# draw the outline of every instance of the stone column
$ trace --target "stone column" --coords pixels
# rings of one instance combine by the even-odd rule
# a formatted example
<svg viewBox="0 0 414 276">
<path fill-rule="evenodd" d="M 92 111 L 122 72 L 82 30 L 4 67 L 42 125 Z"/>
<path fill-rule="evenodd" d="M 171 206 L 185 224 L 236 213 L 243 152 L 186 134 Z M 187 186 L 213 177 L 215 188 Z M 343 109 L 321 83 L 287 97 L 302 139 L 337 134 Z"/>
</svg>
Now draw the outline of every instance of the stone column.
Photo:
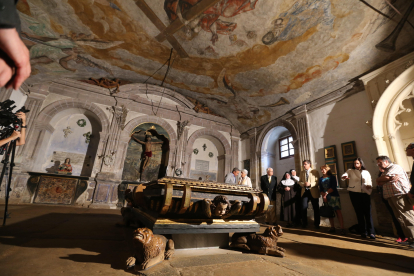
<svg viewBox="0 0 414 276">
<path fill-rule="evenodd" d="M 186 150 L 188 138 L 188 131 L 189 121 L 177 121 L 177 139 L 176 143 L 177 143 L 176 147 L 175 152 L 169 154 L 174 154 L 173 157 L 174 157 L 173 162 L 170 166 L 171 166 L 171 171 L 169 174 L 170 176 L 179 177 L 189 177 L 189 166 L 185 166 L 187 160 L 186 155 Z M 176 169 L 181 169 L 182 173 L 180 176 L 176 175 L 175 172 Z"/>
<path fill-rule="evenodd" d="M 258 188 L 259 186 L 260 174 L 260 170 L 259 172 L 261 154 L 260 151 L 256 152 L 256 148 L 257 138 L 258 134 L 256 129 L 252 129 L 247 132 L 249 136 L 250 142 L 250 175 L 252 183 L 253 188 Z"/>
<path fill-rule="evenodd" d="M 43 94 L 31 93 L 26 96 L 28 97 L 27 98 L 25 104 L 25 108 L 31 111 L 27 113 L 26 112 L 27 119 L 26 140 L 26 144 L 22 146 L 18 147 L 16 155 L 18 161 L 20 160 L 26 149 L 31 142 L 33 143 L 34 131 L 34 127 L 38 114 L 39 114 L 44 101 L 46 99 L 46 95 Z"/>
<path fill-rule="evenodd" d="M 314 155 L 311 147 L 311 143 L 309 129 L 309 125 L 308 116 L 307 112 L 306 105 L 304 105 L 299 107 L 292 110 L 295 115 L 296 127 L 297 131 L 297 141 L 295 144 L 295 148 L 299 153 L 300 164 L 304 160 L 311 160 L 313 165 L 315 161 L 314 159 Z"/>
<path fill-rule="evenodd" d="M 240 138 L 235 137 L 231 137 L 231 141 L 232 159 L 232 168 L 237 167 L 239 167 L 239 148 Z"/>
</svg>

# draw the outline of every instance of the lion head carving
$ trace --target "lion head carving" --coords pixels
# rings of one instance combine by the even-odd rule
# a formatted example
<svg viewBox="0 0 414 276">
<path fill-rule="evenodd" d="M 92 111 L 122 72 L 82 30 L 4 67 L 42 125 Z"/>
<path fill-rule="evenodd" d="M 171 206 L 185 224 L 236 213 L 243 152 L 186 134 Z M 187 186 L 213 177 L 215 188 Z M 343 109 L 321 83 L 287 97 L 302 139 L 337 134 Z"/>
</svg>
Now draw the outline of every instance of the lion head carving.
<svg viewBox="0 0 414 276">
<path fill-rule="evenodd" d="M 147 228 L 137 228 L 133 233 L 133 239 L 143 244 L 147 244 L 150 243 L 154 235 L 152 231 L 153 230 L 151 230 Z"/>
<path fill-rule="evenodd" d="M 283 235 L 283 231 L 280 225 L 275 226 L 269 227 L 268 227 L 262 235 L 266 237 L 277 238 Z"/>
</svg>

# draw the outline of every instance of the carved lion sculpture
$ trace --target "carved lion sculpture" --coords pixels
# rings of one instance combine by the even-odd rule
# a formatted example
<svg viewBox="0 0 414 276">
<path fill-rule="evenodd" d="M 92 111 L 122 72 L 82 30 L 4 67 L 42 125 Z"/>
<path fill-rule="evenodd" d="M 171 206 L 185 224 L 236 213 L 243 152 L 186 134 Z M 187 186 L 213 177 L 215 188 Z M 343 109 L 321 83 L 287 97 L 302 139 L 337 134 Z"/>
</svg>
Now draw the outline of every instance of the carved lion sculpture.
<svg viewBox="0 0 414 276">
<path fill-rule="evenodd" d="M 169 259 L 174 253 L 174 243 L 172 239 L 166 240 L 168 239 L 161 235 L 154 235 L 150 229 L 146 228 L 139 228 L 133 232 L 133 245 L 135 252 L 134 256 L 128 258 L 126 262 L 127 268 L 135 267 L 135 271 L 144 270 L 163 261 L 165 259 Z"/>
<path fill-rule="evenodd" d="M 284 257 L 285 249 L 277 246 L 277 242 L 279 237 L 283 235 L 282 227 L 278 225 L 279 226 L 273 227 L 268 227 L 263 234 L 255 234 L 235 233 L 232 237 L 230 247 L 244 249 L 258 252 L 260 254 L 276 256 Z"/>
</svg>

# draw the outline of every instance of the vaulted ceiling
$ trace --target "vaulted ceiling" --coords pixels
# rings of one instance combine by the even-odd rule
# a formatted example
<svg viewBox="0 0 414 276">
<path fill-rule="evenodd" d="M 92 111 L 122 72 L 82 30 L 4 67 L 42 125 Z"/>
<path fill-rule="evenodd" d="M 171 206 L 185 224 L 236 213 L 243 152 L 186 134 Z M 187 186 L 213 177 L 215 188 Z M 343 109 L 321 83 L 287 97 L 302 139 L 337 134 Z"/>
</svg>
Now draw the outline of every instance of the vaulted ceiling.
<svg viewBox="0 0 414 276">
<path fill-rule="evenodd" d="M 171 67 L 163 85 L 205 104 L 214 112 L 227 118 L 242 132 L 280 116 L 292 108 L 315 99 L 343 86 L 360 75 L 395 59 L 413 50 L 414 27 L 407 21 L 396 40 L 396 52 L 385 52 L 374 47 L 393 31 L 408 9 L 411 1 L 397 0 L 296 0 L 82 0 L 20 0 L 18 4 L 22 23 L 22 36 L 31 53 L 32 73 L 28 83 L 38 83 L 63 77 L 81 80 L 104 77 L 111 79 L 118 78 L 127 82 L 144 82 L 161 85 L 169 63 Z M 414 22 L 414 16 L 410 16 L 409 21 Z"/>
</svg>

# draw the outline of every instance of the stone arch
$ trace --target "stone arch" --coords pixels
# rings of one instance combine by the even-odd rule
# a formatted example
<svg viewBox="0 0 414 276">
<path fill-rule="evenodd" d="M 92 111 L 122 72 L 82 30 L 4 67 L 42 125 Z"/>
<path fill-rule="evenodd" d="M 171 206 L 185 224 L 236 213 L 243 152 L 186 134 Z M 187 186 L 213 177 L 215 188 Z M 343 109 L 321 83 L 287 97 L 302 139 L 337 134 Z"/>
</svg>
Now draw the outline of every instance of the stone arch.
<svg viewBox="0 0 414 276">
<path fill-rule="evenodd" d="M 50 123 L 54 116 L 63 111 L 67 109 L 74 108 L 78 108 L 90 111 L 99 119 L 102 129 L 102 133 L 107 133 L 109 126 L 109 121 L 107 117 L 104 113 L 101 108 L 100 108 L 94 103 L 78 99 L 63 99 L 50 104 L 41 111 L 38 116 L 36 120 L 38 125 L 46 125 Z"/>
<path fill-rule="evenodd" d="M 173 165 L 175 154 L 176 145 L 177 137 L 176 132 L 168 122 L 161 118 L 154 116 L 146 115 L 131 119 L 126 125 L 121 134 L 119 144 L 119 148 L 118 152 L 120 152 L 118 166 L 117 173 L 120 179 L 122 177 L 122 173 L 128 145 L 132 131 L 139 125 L 143 123 L 152 123 L 157 124 L 164 128 L 168 134 L 170 139 L 170 153 L 168 159 L 168 169 Z M 167 171 L 167 175 L 169 175 L 168 170 Z"/>
<path fill-rule="evenodd" d="M 297 140 L 298 139 L 296 129 L 292 123 L 282 119 L 278 119 L 276 120 L 268 123 L 262 130 L 257 138 L 256 148 L 256 152 L 260 152 L 262 147 L 262 145 L 268 132 L 274 128 L 278 126 L 280 126 L 284 127 L 290 131 L 295 144 Z"/>
<path fill-rule="evenodd" d="M 138 83 L 134 84 L 128 84 L 122 86 L 122 92 L 125 93 L 150 94 L 164 97 L 169 99 L 175 102 L 181 106 L 187 108 L 194 109 L 194 104 L 183 95 L 168 88 L 162 87 L 157 85 Z"/>
<path fill-rule="evenodd" d="M 375 108 L 372 122 L 373 132 L 373 138 L 375 141 L 379 155 L 386 155 L 393 159 L 397 163 L 401 165 L 405 170 L 410 171 L 411 169 L 405 156 L 405 153 L 398 131 L 402 123 L 395 117 L 406 110 L 402 104 L 404 100 L 414 98 L 414 66 L 411 66 L 396 78 L 388 87 L 381 96 Z"/>
<path fill-rule="evenodd" d="M 52 103 L 47 106 L 40 112 L 35 120 L 33 128 L 28 135 L 29 138 L 23 150 L 22 154 L 25 158 L 24 163 L 29 170 L 33 168 L 36 163 L 36 159 L 41 151 L 45 149 L 55 129 L 50 123 L 55 120 L 57 115 L 69 109 L 77 108 L 86 112 L 93 117 L 93 118 L 98 124 L 100 128 L 99 136 L 100 140 L 99 144 L 97 147 L 97 155 L 103 147 L 103 142 L 108 132 L 109 126 L 109 120 L 103 111 L 94 103 L 77 99 L 62 99 L 64 100 L 59 100 Z M 99 163 L 95 158 L 94 167 Z"/>
<path fill-rule="evenodd" d="M 251 171 L 255 174 L 251 176 L 253 182 L 256 187 L 259 187 L 259 181 L 261 173 L 261 169 L 262 163 L 261 164 L 262 156 L 262 151 L 261 153 L 262 146 L 269 131 L 276 127 L 281 126 L 285 128 L 289 131 L 292 136 L 295 149 L 299 146 L 298 139 L 297 131 L 295 127 L 291 122 L 281 119 L 276 120 L 272 121 L 265 125 L 258 135 L 254 149 L 255 149 L 255 157 L 257 161 L 255 166 L 254 170 Z M 299 151 L 295 150 L 295 165 L 297 171 L 300 166 L 300 161 Z"/>
<path fill-rule="evenodd" d="M 222 171 L 218 173 L 217 178 L 217 182 L 223 181 L 225 172 L 231 171 L 230 165 L 231 167 L 231 145 L 223 134 L 215 130 L 209 129 L 199 129 L 192 134 L 188 140 L 185 152 L 187 156 L 186 157 L 186 164 L 184 172 L 184 177 L 190 177 L 191 163 L 194 142 L 199 138 L 206 136 L 210 136 L 216 139 L 221 145 L 223 147 L 224 153 L 222 156 L 218 157 L 224 160 L 224 166 L 222 166 Z"/>
</svg>

